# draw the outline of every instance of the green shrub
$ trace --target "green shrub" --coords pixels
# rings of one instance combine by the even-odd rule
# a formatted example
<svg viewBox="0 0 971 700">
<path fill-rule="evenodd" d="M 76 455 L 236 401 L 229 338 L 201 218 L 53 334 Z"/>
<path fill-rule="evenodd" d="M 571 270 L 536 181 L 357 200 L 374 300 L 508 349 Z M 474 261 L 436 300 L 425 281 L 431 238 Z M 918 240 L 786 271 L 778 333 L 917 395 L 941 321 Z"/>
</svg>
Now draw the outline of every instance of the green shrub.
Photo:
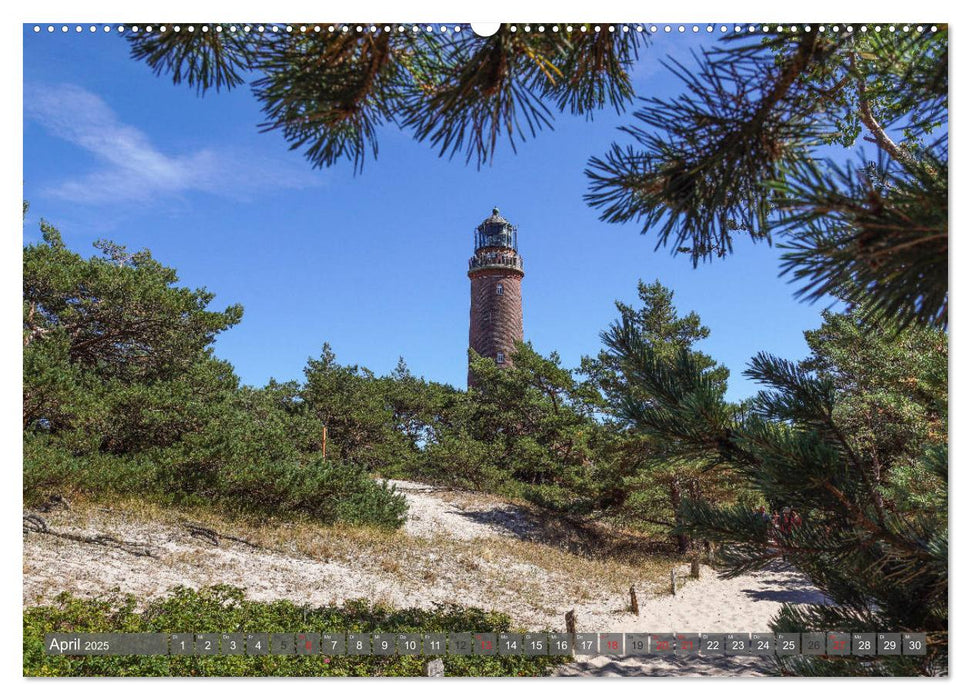
<svg viewBox="0 0 971 700">
<path fill-rule="evenodd" d="M 53 493 L 79 493 L 96 496 L 108 493 L 131 494 L 143 494 L 158 491 L 159 481 L 157 465 L 150 455 L 126 455 L 122 456 L 100 453 L 75 455 L 60 442 L 43 435 L 25 433 L 23 449 L 23 493 L 25 506 L 31 507 L 43 501 Z"/>
<path fill-rule="evenodd" d="M 280 461 L 232 466 L 207 461 L 177 448 L 152 450 L 130 455 L 93 454 L 75 455 L 47 436 L 27 434 L 24 441 L 24 499 L 26 507 L 33 507 L 47 499 L 52 493 L 81 493 L 98 499 L 113 494 L 148 497 L 158 502 L 181 505 L 213 505 L 228 511 L 286 516 L 302 515 L 325 524 L 340 523 L 396 528 L 403 524 L 407 511 L 406 499 L 392 488 L 371 478 L 363 468 L 353 465 L 315 459 L 306 464 Z"/>
<path fill-rule="evenodd" d="M 528 484 L 521 487 L 522 498 L 542 508 L 559 513 L 564 513 L 578 515 L 586 515 L 590 509 L 589 500 L 579 497 L 575 490 L 564 487 L 557 484 L 550 484 L 532 485 Z"/>
<path fill-rule="evenodd" d="M 224 502 L 248 510 L 259 510 L 271 513 L 302 513 L 324 523 L 341 522 L 354 525 L 373 525 L 391 528 L 401 527 L 407 513 L 407 504 L 403 495 L 396 493 L 394 488 L 371 478 L 363 467 L 318 459 L 306 465 L 275 463 L 260 465 L 249 465 L 236 469 L 227 469 L 220 473 L 218 494 Z"/>
<path fill-rule="evenodd" d="M 360 601 L 349 602 L 344 605 L 315 608 L 282 601 L 268 603 L 245 600 L 242 590 L 226 586 L 218 586 L 197 591 L 178 587 L 166 597 L 149 601 L 141 607 L 134 598 L 82 599 L 63 592 L 55 604 L 24 609 L 23 675 L 28 676 L 422 676 L 427 657 L 327 656 L 156 656 L 78 657 L 45 655 L 43 635 L 53 632 L 160 632 L 164 633 L 329 632 L 510 632 L 509 619 L 503 614 L 453 606 L 440 606 L 432 610 L 408 609 L 397 610 Z M 538 676 L 566 660 L 562 657 L 444 656 L 446 676 Z"/>
</svg>

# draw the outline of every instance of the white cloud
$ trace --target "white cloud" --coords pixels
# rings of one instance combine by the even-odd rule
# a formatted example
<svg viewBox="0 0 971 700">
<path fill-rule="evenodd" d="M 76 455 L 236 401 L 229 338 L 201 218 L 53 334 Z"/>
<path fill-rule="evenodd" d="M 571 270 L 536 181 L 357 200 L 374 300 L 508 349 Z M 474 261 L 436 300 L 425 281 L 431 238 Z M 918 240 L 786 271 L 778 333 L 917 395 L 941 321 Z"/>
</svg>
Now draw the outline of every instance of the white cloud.
<svg viewBox="0 0 971 700">
<path fill-rule="evenodd" d="M 70 201 L 89 203 L 145 202 L 163 196 L 199 191 L 237 199 L 246 199 L 270 190 L 305 188 L 320 183 L 321 179 L 304 163 L 296 164 L 227 148 L 208 148 L 188 153 L 163 153 L 141 130 L 122 122 L 110 107 L 98 96 L 76 85 L 43 86 L 26 85 L 24 97 L 25 117 L 32 119 L 53 135 L 90 152 L 98 162 L 98 167 L 79 178 L 66 180 L 51 186 L 49 192 Z"/>
</svg>

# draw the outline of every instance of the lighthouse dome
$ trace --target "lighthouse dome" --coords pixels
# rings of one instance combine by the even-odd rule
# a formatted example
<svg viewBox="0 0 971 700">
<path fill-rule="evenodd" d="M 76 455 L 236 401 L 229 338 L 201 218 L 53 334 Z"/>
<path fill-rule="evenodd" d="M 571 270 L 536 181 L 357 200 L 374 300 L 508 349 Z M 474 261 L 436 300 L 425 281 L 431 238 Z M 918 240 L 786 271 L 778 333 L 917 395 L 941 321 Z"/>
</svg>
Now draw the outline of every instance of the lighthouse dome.
<svg viewBox="0 0 971 700">
<path fill-rule="evenodd" d="M 493 247 L 517 249 L 517 228 L 501 215 L 498 208 L 494 208 L 491 215 L 482 221 L 476 229 L 476 249 L 487 247 Z"/>
</svg>

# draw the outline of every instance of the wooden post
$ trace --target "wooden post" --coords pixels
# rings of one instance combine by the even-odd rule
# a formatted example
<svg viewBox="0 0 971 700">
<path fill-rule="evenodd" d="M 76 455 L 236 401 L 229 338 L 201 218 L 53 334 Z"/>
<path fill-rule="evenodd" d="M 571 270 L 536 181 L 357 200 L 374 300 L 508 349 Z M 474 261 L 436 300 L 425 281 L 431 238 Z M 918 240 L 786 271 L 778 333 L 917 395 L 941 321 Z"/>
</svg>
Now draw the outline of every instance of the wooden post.
<svg viewBox="0 0 971 700">
<path fill-rule="evenodd" d="M 632 584 L 629 591 L 630 599 L 630 609 L 633 614 L 639 615 L 639 608 L 635 589 Z"/>
<path fill-rule="evenodd" d="M 673 568 L 670 575 L 671 581 L 671 595 L 677 595 L 677 589 L 676 572 Z"/>
<path fill-rule="evenodd" d="M 425 672 L 427 677 L 444 677 L 444 664 L 442 658 L 437 658 L 427 662 L 425 665 Z"/>
<path fill-rule="evenodd" d="M 691 562 L 691 577 L 696 579 L 700 577 L 700 554 L 696 552 L 692 557 Z"/>
<path fill-rule="evenodd" d="M 565 617 L 566 621 L 566 631 L 568 634 L 575 635 L 576 633 L 576 619 L 575 610 L 571 610 L 567 612 Z"/>
<path fill-rule="evenodd" d="M 322 436 L 321 445 L 322 459 L 326 461 L 326 454 L 327 432 L 327 428 L 325 424 L 322 428 Z"/>
</svg>

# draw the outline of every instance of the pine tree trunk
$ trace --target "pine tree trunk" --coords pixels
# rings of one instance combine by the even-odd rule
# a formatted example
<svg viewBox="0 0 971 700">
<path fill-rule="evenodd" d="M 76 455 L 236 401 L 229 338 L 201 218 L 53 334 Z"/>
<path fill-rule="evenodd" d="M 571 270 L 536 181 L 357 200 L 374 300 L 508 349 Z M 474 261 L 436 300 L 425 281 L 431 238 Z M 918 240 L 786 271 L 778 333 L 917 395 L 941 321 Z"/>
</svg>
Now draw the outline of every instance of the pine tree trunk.
<svg viewBox="0 0 971 700">
<path fill-rule="evenodd" d="M 674 477 L 670 483 L 670 501 L 675 513 L 675 519 L 676 523 L 679 527 L 683 524 L 679 513 L 682 497 L 680 481 L 678 477 Z M 682 555 L 688 551 L 690 544 L 690 538 L 686 535 L 680 534 L 676 536 L 678 553 Z"/>
</svg>

